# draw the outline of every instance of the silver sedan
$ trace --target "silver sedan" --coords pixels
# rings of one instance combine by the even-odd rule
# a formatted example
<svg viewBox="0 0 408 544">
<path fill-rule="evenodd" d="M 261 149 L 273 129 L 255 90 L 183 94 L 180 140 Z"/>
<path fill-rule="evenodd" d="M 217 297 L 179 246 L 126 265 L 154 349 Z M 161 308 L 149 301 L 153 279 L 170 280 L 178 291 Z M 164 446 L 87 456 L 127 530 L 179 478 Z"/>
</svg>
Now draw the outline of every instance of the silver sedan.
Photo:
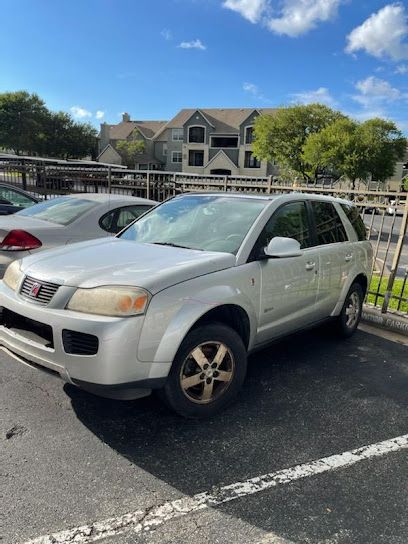
<svg viewBox="0 0 408 544">
<path fill-rule="evenodd" d="M 156 204 L 155 201 L 130 196 L 88 193 L 62 196 L 45 201 L 25 209 L 11 216 L 0 217 L 0 277 L 3 277 L 5 269 L 12 261 L 41 250 L 48 249 L 71 243 L 109 236 L 117 233 L 139 216 Z"/>
</svg>

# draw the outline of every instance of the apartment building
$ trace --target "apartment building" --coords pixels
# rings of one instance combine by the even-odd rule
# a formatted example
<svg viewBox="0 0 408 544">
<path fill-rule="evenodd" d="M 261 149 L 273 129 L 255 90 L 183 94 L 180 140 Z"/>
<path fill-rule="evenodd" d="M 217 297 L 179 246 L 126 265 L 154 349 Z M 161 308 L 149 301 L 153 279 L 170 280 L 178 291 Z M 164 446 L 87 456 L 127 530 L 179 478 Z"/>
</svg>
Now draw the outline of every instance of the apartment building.
<svg viewBox="0 0 408 544">
<path fill-rule="evenodd" d="M 121 164 L 121 158 L 116 149 L 117 142 L 122 139 L 130 140 L 143 138 L 145 145 L 145 153 L 136 156 L 135 165 L 136 169 L 156 169 L 204 174 L 264 176 L 278 173 L 277 167 L 265 161 L 260 161 L 252 155 L 253 129 L 255 120 L 259 115 L 272 114 L 274 109 L 231 108 L 227 109 L 182 109 L 171 121 L 131 121 L 128 114 L 124 114 L 122 122 L 117 125 L 102 124 L 99 139 L 100 152 L 98 160 L 115 164 Z"/>
</svg>

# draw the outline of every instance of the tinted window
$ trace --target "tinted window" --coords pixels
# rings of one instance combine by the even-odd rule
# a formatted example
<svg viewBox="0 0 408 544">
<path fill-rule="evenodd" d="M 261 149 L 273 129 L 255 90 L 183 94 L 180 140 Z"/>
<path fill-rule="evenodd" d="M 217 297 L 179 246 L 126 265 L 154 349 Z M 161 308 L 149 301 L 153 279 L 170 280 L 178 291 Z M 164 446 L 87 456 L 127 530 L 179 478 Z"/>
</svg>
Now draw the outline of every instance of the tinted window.
<svg viewBox="0 0 408 544">
<path fill-rule="evenodd" d="M 151 208 L 151 206 L 141 205 L 135 206 L 130 206 L 119 208 L 112 210 L 106 214 L 101 218 L 100 223 L 101 228 L 111 233 L 118 233 L 125 227 L 141 215 Z"/>
<path fill-rule="evenodd" d="M 18 207 L 24 208 L 29 207 L 36 203 L 36 201 L 21 193 L 12 189 L 7 187 L 1 186 L 0 189 L 0 198 L 3 202 L 1 203 L 9 203 L 15 206 L 20 206 Z"/>
<path fill-rule="evenodd" d="M 189 142 L 198 143 L 203 143 L 204 141 L 205 135 L 205 131 L 204 127 L 194 126 L 189 128 Z"/>
<path fill-rule="evenodd" d="M 306 207 L 304 202 L 293 202 L 283 206 L 276 211 L 266 225 L 259 238 L 254 249 L 255 253 L 259 255 L 259 252 L 268 245 L 272 238 L 277 237 L 295 238 L 300 244 L 301 248 L 311 247 L 310 234 Z"/>
<path fill-rule="evenodd" d="M 16 215 L 21 215 L 35 217 L 39 219 L 63 225 L 66 225 L 72 222 L 99 204 L 94 201 L 66 196 L 52 199 L 35 205 L 17 213 Z"/>
<path fill-rule="evenodd" d="M 356 207 L 351 205 L 345 204 L 341 204 L 341 206 L 348 218 L 353 227 L 359 241 L 363 241 L 367 239 L 367 235 L 365 226 L 363 221 Z"/>
<path fill-rule="evenodd" d="M 347 241 L 347 236 L 341 220 L 337 212 L 332 203 L 328 202 L 321 202 L 311 201 L 312 209 L 313 209 L 316 229 L 317 245 L 321 245 Z"/>
</svg>

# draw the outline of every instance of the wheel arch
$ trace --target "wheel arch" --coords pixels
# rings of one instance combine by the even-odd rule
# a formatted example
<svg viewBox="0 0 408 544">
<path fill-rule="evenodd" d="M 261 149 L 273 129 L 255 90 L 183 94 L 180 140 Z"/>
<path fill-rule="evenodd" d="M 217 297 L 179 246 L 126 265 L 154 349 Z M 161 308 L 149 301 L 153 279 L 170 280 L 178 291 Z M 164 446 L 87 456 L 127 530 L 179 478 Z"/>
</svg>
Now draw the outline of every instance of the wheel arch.
<svg viewBox="0 0 408 544">
<path fill-rule="evenodd" d="M 361 273 L 357 275 L 351 283 L 350 286 L 355 283 L 359 283 L 362 288 L 364 296 L 367 294 L 368 286 L 368 279 L 366 275 L 367 274 Z"/>
<path fill-rule="evenodd" d="M 200 326 L 212 323 L 221 323 L 233 329 L 239 335 L 243 342 L 246 349 L 248 349 L 250 340 L 251 329 L 250 320 L 247 312 L 240 306 L 236 304 L 230 303 L 214 307 L 205 313 L 192 324 L 186 335 Z"/>
<path fill-rule="evenodd" d="M 354 283 L 358 283 L 362 288 L 364 296 L 365 298 L 368 288 L 368 275 L 364 272 L 360 272 L 350 276 L 350 277 L 354 278 L 345 284 L 338 302 L 331 315 L 331 316 L 335 316 L 339 315 L 346 299 L 347 294 L 350 288 Z"/>
</svg>

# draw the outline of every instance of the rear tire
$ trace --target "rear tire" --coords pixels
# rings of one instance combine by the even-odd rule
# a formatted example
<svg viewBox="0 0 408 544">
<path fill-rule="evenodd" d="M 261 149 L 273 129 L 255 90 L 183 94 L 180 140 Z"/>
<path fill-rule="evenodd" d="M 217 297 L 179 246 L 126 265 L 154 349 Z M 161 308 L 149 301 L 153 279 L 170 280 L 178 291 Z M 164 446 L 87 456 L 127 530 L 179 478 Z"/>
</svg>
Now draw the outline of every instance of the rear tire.
<svg viewBox="0 0 408 544">
<path fill-rule="evenodd" d="M 247 363 L 247 355 L 245 347 L 241 338 L 234 330 L 227 326 L 217 323 L 202 326 L 192 330 L 184 339 L 176 355 L 166 383 L 161 392 L 162 398 L 170 408 L 183 417 L 192 418 L 202 418 L 211 417 L 224 408 L 236 397 L 245 379 Z"/>
<path fill-rule="evenodd" d="M 344 338 L 347 338 L 352 336 L 357 328 L 361 318 L 364 295 L 362 287 L 359 283 L 353 283 L 348 292 L 340 314 L 336 319 L 335 324 L 335 329 L 337 334 Z"/>
</svg>

